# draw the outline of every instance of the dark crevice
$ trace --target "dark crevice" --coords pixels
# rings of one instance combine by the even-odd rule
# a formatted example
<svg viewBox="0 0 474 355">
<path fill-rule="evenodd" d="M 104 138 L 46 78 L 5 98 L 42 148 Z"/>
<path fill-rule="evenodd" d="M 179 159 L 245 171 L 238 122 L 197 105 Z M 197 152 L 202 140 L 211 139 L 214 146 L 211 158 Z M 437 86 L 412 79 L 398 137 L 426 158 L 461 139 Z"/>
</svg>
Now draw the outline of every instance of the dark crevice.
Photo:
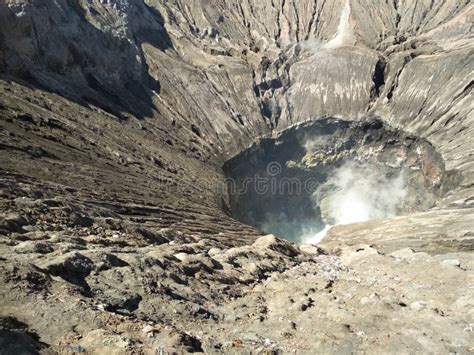
<svg viewBox="0 0 474 355">
<path fill-rule="evenodd" d="M 385 70 L 387 66 L 385 59 L 381 58 L 377 62 L 375 66 L 372 78 L 373 84 L 370 94 L 370 100 L 371 104 L 369 104 L 369 110 L 373 103 L 380 95 L 385 85 Z"/>
<path fill-rule="evenodd" d="M 311 18 L 308 25 L 308 31 L 305 37 L 305 40 L 308 40 L 310 37 L 312 33 L 311 32 L 313 26 L 315 22 L 317 11 L 317 2 L 318 1 L 314 0 L 313 5 L 312 11 Z"/>
<path fill-rule="evenodd" d="M 413 54 L 407 55 L 409 56 L 404 57 L 404 61 L 401 67 L 396 74 L 388 91 L 386 96 L 389 102 L 392 98 L 394 92 L 398 86 L 399 79 L 401 75 L 407 64 L 411 62 L 416 56 Z"/>
</svg>

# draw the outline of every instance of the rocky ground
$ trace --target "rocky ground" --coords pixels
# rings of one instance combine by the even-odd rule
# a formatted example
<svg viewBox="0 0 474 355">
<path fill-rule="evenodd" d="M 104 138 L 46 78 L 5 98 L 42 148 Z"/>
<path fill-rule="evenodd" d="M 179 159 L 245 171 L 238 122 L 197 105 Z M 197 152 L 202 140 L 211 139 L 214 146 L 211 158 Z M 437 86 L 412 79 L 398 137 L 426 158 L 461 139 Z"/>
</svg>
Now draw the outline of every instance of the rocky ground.
<svg viewBox="0 0 474 355">
<path fill-rule="evenodd" d="M 470 0 L 436 1 L 252 1 L 72 0 L 68 1 L 8 0 L 0 2 L 0 353 L 80 353 L 97 354 L 197 352 L 288 353 L 469 353 L 474 351 L 474 257 L 474 117 L 472 113 L 473 52 L 472 27 L 474 8 Z M 386 124 L 429 142 L 437 150 L 447 170 L 455 172 L 457 180 L 430 210 L 389 219 L 333 227 L 320 245 L 293 244 L 267 235 L 232 218 L 223 185 L 222 164 L 262 137 L 277 136 L 279 131 L 299 123 L 329 117 L 359 122 L 377 117 Z"/>
</svg>

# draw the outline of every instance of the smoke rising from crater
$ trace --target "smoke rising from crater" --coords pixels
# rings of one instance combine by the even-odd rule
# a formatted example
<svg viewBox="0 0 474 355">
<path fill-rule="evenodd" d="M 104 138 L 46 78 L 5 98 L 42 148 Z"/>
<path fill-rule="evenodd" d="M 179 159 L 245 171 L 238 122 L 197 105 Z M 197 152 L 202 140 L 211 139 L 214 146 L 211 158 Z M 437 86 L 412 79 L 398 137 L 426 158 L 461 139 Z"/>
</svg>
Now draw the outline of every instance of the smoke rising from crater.
<svg viewBox="0 0 474 355">
<path fill-rule="evenodd" d="M 309 243 L 318 243 L 324 238 L 331 226 L 354 223 L 396 216 L 407 194 L 407 181 L 405 172 L 401 170 L 396 170 L 374 162 L 364 162 L 352 160 L 331 171 L 326 181 L 321 181 L 321 185 L 313 194 L 313 207 L 316 215 L 314 219 L 303 218 L 299 219 L 289 218 L 287 214 L 282 211 L 277 215 L 268 214 L 260 226 L 266 232 L 276 234 L 295 241 Z M 320 217 L 316 216 L 320 210 Z"/>
<path fill-rule="evenodd" d="M 331 226 L 336 225 L 362 222 L 374 219 L 388 218 L 396 216 L 401 205 L 407 194 L 407 182 L 404 170 L 394 171 L 386 167 L 355 161 L 345 163 L 342 167 L 335 169 L 329 180 L 314 193 L 315 207 L 320 209 L 322 218 L 327 224 L 323 230 L 303 239 L 306 243 L 318 243 L 325 237 Z"/>
<path fill-rule="evenodd" d="M 428 143 L 384 127 L 380 121 L 350 122 L 337 119 L 322 119 L 308 124 L 307 128 L 300 127 L 298 132 L 292 130 L 280 136 L 268 155 L 266 146 L 234 159 L 226 169 L 226 175 L 237 179 L 238 190 L 229 196 L 236 218 L 264 231 L 292 241 L 317 244 L 324 237 L 330 226 L 341 225 L 394 217 L 401 214 L 425 210 L 433 206 L 438 195 L 438 178 L 429 164 L 436 164 L 436 152 L 430 151 Z M 254 183 L 245 184 L 249 180 Z"/>
<path fill-rule="evenodd" d="M 316 204 L 321 210 L 323 219 L 330 224 L 347 224 L 382 218 L 392 217 L 396 215 L 401 204 L 407 194 L 405 174 L 403 170 L 395 171 L 386 167 L 355 161 L 351 161 L 336 169 L 327 182 L 319 188 L 314 195 Z"/>
</svg>

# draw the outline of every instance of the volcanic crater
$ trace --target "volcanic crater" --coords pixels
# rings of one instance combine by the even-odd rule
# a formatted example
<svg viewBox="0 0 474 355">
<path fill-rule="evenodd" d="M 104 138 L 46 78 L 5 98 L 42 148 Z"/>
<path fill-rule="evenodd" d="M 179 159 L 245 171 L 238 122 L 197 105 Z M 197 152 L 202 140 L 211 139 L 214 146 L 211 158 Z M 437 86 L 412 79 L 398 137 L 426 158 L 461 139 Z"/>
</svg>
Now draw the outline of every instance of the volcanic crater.
<svg viewBox="0 0 474 355">
<path fill-rule="evenodd" d="M 431 1 L 317 0 L 63 0 L 2 0 L 0 8 L 0 354 L 64 353 L 113 354 L 184 353 L 468 353 L 473 351 L 474 190 L 473 33 L 474 6 L 470 0 Z"/>
</svg>

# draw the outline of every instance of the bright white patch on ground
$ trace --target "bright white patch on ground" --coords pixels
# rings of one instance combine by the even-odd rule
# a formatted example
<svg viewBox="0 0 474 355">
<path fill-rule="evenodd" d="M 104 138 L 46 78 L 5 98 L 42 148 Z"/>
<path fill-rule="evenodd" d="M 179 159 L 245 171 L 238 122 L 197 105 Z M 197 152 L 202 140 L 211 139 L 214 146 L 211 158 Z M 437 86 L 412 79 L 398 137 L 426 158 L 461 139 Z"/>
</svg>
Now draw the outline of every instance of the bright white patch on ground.
<svg viewBox="0 0 474 355">
<path fill-rule="evenodd" d="M 332 226 L 328 225 L 326 225 L 324 229 L 321 231 L 311 236 L 308 236 L 307 239 L 304 240 L 304 243 L 309 244 L 317 244 L 322 241 L 322 240 L 326 235 Z"/>
<path fill-rule="evenodd" d="M 328 42 L 325 46 L 325 48 L 336 48 L 344 46 L 354 45 L 356 40 L 353 29 L 350 23 L 350 19 L 351 9 L 349 1 L 347 0 L 345 5 L 341 13 L 340 19 L 337 31 L 335 37 Z"/>
</svg>

